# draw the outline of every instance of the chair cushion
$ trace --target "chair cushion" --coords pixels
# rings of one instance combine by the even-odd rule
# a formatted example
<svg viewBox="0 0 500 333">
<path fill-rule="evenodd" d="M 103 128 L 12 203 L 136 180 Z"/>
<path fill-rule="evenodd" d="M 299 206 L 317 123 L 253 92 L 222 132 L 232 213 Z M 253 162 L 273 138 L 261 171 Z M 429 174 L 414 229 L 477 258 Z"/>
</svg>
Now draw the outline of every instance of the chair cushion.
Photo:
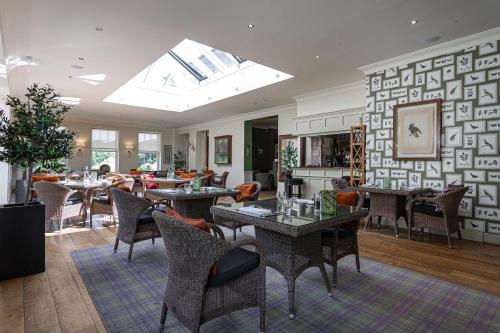
<svg viewBox="0 0 500 333">
<path fill-rule="evenodd" d="M 71 197 L 66 201 L 65 206 L 68 206 L 72 205 L 81 204 L 83 203 L 83 199 L 81 198 L 77 198 L 79 197 L 71 198 Z"/>
<path fill-rule="evenodd" d="M 355 192 L 337 192 L 336 195 L 336 203 L 340 205 L 352 206 L 356 206 L 357 202 L 357 193 Z"/>
<path fill-rule="evenodd" d="M 131 192 L 130 188 L 127 185 L 121 184 L 117 186 L 117 188 L 126 192 L 132 193 Z"/>
<path fill-rule="evenodd" d="M 236 189 L 240 191 L 240 194 L 236 196 L 237 201 L 240 201 L 242 197 L 247 197 L 251 196 L 256 190 L 257 188 L 257 184 L 255 183 L 251 183 L 247 184 L 242 184 L 237 186 Z M 243 200 L 245 201 L 249 201 L 252 199 L 246 198 Z"/>
<path fill-rule="evenodd" d="M 436 210 L 437 206 L 432 204 L 429 204 L 424 203 L 420 204 L 416 204 L 414 207 L 414 212 L 422 213 L 422 214 L 434 216 L 438 217 L 442 217 L 444 216 L 442 211 L 440 210 Z"/>
<path fill-rule="evenodd" d="M 149 208 L 144 211 L 141 214 L 137 221 L 137 224 L 140 225 L 144 224 L 155 223 L 153 216 L 152 218 L 152 213 L 154 210 L 153 208 Z"/>
<path fill-rule="evenodd" d="M 146 189 L 156 189 L 158 188 L 158 184 L 154 183 L 147 183 L 146 185 Z"/>
<path fill-rule="evenodd" d="M 59 182 L 60 180 L 58 176 L 52 176 L 49 175 L 45 176 L 32 176 L 32 182 L 34 183 L 40 181 L 55 182 Z"/>
<path fill-rule="evenodd" d="M 126 178 L 120 177 L 112 177 L 111 179 L 113 184 L 114 183 L 119 182 L 125 179 Z"/>
<path fill-rule="evenodd" d="M 212 287 L 221 285 L 240 276 L 245 273 L 250 271 L 258 267 L 260 263 L 260 254 L 238 247 L 229 251 L 217 262 L 217 274 L 208 277 L 207 285 Z"/>
<path fill-rule="evenodd" d="M 365 197 L 364 200 L 363 207 L 369 209 L 370 207 L 370 199 L 369 197 Z"/>
<path fill-rule="evenodd" d="M 204 219 L 194 219 L 185 217 L 180 214 L 174 210 L 170 208 L 167 208 L 165 213 L 170 216 L 177 220 L 193 226 L 197 228 L 210 234 L 210 230 L 208 225 Z"/>
<path fill-rule="evenodd" d="M 100 195 L 102 196 L 93 197 L 92 200 L 94 202 L 102 203 L 103 204 L 110 204 L 110 199 L 105 195 Z"/>
<path fill-rule="evenodd" d="M 213 170 L 209 169 L 204 169 L 203 172 L 205 175 L 211 175 L 215 173 Z"/>
<path fill-rule="evenodd" d="M 338 229 L 339 233 L 339 239 L 344 238 L 352 237 L 353 233 L 349 228 L 342 228 L 342 227 Z M 335 237 L 335 233 L 334 229 L 323 229 L 325 230 L 321 230 L 321 235 L 322 239 L 325 238 L 331 238 Z"/>
<path fill-rule="evenodd" d="M 180 178 L 185 179 L 192 179 L 196 177 L 198 175 L 195 173 L 181 173 L 179 176 Z"/>
</svg>

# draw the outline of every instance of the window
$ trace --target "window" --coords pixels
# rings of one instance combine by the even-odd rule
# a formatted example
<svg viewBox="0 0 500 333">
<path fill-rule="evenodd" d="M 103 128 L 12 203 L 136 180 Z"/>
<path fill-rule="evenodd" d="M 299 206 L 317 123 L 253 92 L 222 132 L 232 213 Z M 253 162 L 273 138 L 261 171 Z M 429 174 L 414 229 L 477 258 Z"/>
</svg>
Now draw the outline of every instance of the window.
<svg viewBox="0 0 500 333">
<path fill-rule="evenodd" d="M 188 39 L 185 39 L 151 64 L 106 98 L 105 102 L 146 107 L 163 110 L 181 112 L 288 79 L 293 76 L 234 55 Z"/>
<path fill-rule="evenodd" d="M 160 170 L 160 134 L 154 133 L 140 132 L 138 135 L 138 140 L 139 144 L 138 151 L 139 149 L 138 158 L 138 169 L 147 171 L 152 170 Z"/>
<path fill-rule="evenodd" d="M 100 129 L 92 129 L 92 138 L 91 169 L 99 169 L 101 165 L 105 164 L 109 165 L 111 172 L 115 172 L 118 168 L 117 162 L 118 160 L 118 132 L 114 130 Z"/>
</svg>

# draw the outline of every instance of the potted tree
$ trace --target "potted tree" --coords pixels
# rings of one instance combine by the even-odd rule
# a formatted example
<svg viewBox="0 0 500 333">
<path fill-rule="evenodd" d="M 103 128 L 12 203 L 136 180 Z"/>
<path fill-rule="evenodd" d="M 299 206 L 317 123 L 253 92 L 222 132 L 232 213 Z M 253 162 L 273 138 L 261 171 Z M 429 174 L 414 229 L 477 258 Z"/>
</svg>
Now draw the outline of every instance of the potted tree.
<svg viewBox="0 0 500 333">
<path fill-rule="evenodd" d="M 297 167 L 298 163 L 298 151 L 293 142 L 289 142 L 282 150 L 282 168 L 285 175 L 285 193 L 288 197 L 288 191 L 289 187 L 288 185 L 293 174 L 293 168 Z"/>
<path fill-rule="evenodd" d="M 55 166 L 63 159 L 71 157 L 76 133 L 62 128 L 63 117 L 71 108 L 61 103 L 58 95 L 50 85 L 42 86 L 34 84 L 28 88 L 23 100 L 8 95 L 6 105 L 10 107 L 13 119 L 9 119 L 4 111 L 0 111 L 0 160 L 14 166 L 26 169 L 24 187 L 25 191 L 24 204 L 6 205 L 0 207 L 0 280 L 44 271 L 45 264 L 44 247 L 45 217 L 45 208 L 43 204 L 38 202 L 31 202 L 31 196 L 32 176 L 36 166 Z"/>
<path fill-rule="evenodd" d="M 174 168 L 177 172 L 177 170 L 183 171 L 185 168 L 186 164 L 186 160 L 184 155 L 182 151 L 178 150 L 177 153 L 174 153 Z"/>
</svg>

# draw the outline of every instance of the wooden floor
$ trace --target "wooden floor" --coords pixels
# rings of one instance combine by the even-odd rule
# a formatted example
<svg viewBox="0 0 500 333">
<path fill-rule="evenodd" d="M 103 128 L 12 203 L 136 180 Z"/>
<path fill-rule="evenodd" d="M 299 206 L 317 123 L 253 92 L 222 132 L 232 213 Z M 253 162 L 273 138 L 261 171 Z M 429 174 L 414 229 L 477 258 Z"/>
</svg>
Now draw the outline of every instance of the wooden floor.
<svg viewBox="0 0 500 333">
<path fill-rule="evenodd" d="M 63 233 L 46 234 L 46 273 L 0 282 L 0 332 L 106 332 L 104 327 L 79 274 L 70 256 L 70 250 L 79 249 L 114 243 L 116 229 L 109 220 L 91 230 L 80 225 L 63 229 Z M 394 238 L 392 228 L 379 231 L 360 231 L 359 239 L 361 256 L 400 267 L 479 290 L 500 295 L 500 246 L 483 244 L 467 241 L 460 242 L 456 249 L 449 249 L 444 238 L 436 236 L 420 241 Z"/>
</svg>

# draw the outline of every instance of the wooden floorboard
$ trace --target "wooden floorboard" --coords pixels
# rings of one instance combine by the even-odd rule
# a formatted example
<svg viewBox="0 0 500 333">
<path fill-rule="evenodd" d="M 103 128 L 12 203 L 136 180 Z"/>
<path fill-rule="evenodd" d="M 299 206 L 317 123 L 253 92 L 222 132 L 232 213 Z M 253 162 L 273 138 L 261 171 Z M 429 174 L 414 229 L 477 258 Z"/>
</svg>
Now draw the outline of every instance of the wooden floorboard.
<svg viewBox="0 0 500 333">
<path fill-rule="evenodd" d="M 105 332 L 105 328 L 80 275 L 70 255 L 70 251 L 114 243 L 117 229 L 108 218 L 104 226 L 97 221 L 97 226 L 91 230 L 78 223 L 60 233 L 46 234 L 46 273 L 0 282 L 0 333 L 5 332 Z M 500 295 L 500 246 L 467 241 L 455 242 L 455 249 L 448 249 L 445 237 L 426 235 L 425 240 L 406 240 L 403 230 L 400 238 L 395 238 L 391 228 L 382 228 L 381 230 L 359 231 L 359 246 L 362 257 L 392 265 L 446 281 L 489 293 Z M 273 194 L 264 194 L 262 198 L 270 198 Z M 353 260 L 348 257 L 341 260 Z"/>
</svg>

